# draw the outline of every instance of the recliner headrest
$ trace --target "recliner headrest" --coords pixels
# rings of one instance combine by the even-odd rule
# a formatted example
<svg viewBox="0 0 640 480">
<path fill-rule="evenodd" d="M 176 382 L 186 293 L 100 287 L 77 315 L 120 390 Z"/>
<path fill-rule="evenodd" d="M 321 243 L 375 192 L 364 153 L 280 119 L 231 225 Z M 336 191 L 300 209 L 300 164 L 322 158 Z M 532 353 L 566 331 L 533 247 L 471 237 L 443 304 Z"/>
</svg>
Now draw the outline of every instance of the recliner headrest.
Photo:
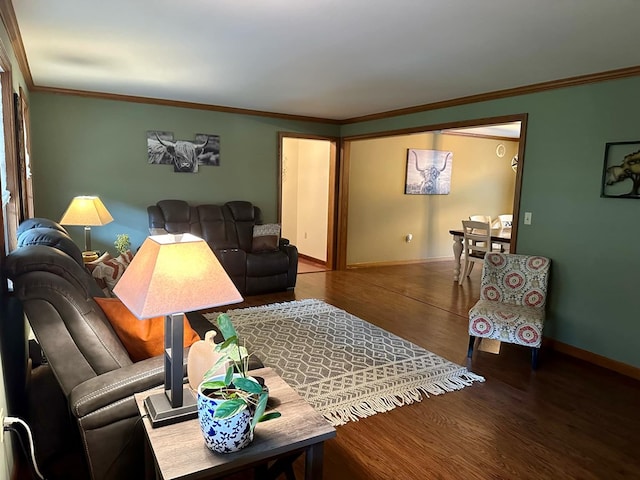
<svg viewBox="0 0 640 480">
<path fill-rule="evenodd" d="M 255 214 L 254 207 L 251 202 L 245 201 L 230 201 L 225 204 L 229 209 L 235 221 L 246 221 L 251 222 L 255 221 Z"/>
<path fill-rule="evenodd" d="M 79 248 L 67 234 L 61 231 L 46 227 L 41 227 L 37 228 L 32 228 L 23 232 L 18 239 L 18 248 L 33 245 L 42 245 L 52 247 L 64 252 L 80 265 L 84 266 L 82 254 Z"/>
<path fill-rule="evenodd" d="M 31 229 L 36 228 L 48 228 L 60 231 L 68 235 L 67 230 L 58 223 L 52 220 L 45 218 L 32 218 L 24 221 L 18 226 L 17 233 L 18 238 L 25 232 Z"/>
<path fill-rule="evenodd" d="M 100 296 L 104 295 L 84 266 L 82 260 L 78 262 L 62 250 L 51 246 L 34 244 L 24 246 L 13 251 L 6 258 L 4 271 L 8 278 L 17 283 L 20 276 L 35 272 L 48 272 L 64 278 L 82 291 L 86 297 Z"/>
</svg>

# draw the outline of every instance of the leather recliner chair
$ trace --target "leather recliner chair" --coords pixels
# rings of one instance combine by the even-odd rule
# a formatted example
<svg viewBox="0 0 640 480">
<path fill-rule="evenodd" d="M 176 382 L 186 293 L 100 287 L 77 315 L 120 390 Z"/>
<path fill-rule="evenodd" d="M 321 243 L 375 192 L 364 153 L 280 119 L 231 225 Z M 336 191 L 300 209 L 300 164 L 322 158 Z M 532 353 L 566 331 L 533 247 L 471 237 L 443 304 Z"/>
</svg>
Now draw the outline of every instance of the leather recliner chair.
<svg viewBox="0 0 640 480">
<path fill-rule="evenodd" d="M 252 252 L 253 234 L 253 226 L 262 224 L 261 209 L 246 201 L 233 201 L 220 205 L 207 204 L 192 206 L 181 200 L 163 200 L 147 208 L 150 233 L 191 233 L 205 240 L 216 255 L 229 276 L 242 294 L 251 295 L 293 289 L 296 285 L 298 254 L 297 248 L 284 238 L 280 238 L 278 249 L 274 251 Z"/>
<path fill-rule="evenodd" d="M 93 480 L 133 478 L 145 478 L 144 438 L 134 394 L 164 384 L 163 356 L 159 356 L 133 363 L 102 311 L 92 297 L 104 295 L 83 264 L 80 250 L 62 228 L 51 227 L 31 224 L 19 231 L 18 248 L 7 256 L 5 273 L 13 282 L 14 294 L 21 302 L 26 316 L 68 403 L 68 412 L 50 412 L 54 414 L 71 415 L 78 425 L 87 461 Z M 47 402 L 47 398 L 41 398 L 39 402 Z"/>
</svg>

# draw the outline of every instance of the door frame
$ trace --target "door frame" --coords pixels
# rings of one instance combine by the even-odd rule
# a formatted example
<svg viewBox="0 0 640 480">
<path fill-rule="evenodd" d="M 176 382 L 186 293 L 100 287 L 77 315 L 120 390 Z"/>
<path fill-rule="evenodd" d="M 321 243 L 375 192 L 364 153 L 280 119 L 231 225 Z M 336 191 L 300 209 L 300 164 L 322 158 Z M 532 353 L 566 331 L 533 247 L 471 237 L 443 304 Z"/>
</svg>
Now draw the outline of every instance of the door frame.
<svg viewBox="0 0 640 480">
<path fill-rule="evenodd" d="M 336 269 L 344 271 L 347 267 L 347 240 L 348 218 L 349 182 L 350 162 L 350 145 L 352 141 L 381 138 L 419 133 L 428 133 L 433 131 L 484 126 L 498 124 L 515 122 L 519 121 L 521 125 L 518 149 L 518 167 L 516 171 L 516 176 L 513 203 L 513 216 L 512 237 L 510 247 L 510 253 L 516 253 L 520 207 L 521 189 L 525 157 L 524 153 L 525 149 L 528 113 L 516 114 L 428 125 L 414 127 L 395 130 L 383 131 L 367 134 L 349 136 L 340 138 L 340 172 L 337 180 L 339 188 L 339 198 L 337 216 L 337 223 L 338 227 L 336 237 L 337 244 L 336 253 Z"/>
<path fill-rule="evenodd" d="M 290 138 L 306 140 L 313 140 L 328 141 L 330 145 L 328 199 L 327 240 L 326 268 L 332 270 L 336 268 L 336 260 L 337 230 L 336 226 L 338 214 L 337 192 L 338 166 L 338 146 L 341 138 L 335 137 L 296 133 L 297 132 L 278 132 L 278 204 L 277 208 L 278 214 L 278 222 L 282 223 L 282 198 L 283 188 L 282 184 L 283 170 L 283 143 L 285 138 Z"/>
</svg>

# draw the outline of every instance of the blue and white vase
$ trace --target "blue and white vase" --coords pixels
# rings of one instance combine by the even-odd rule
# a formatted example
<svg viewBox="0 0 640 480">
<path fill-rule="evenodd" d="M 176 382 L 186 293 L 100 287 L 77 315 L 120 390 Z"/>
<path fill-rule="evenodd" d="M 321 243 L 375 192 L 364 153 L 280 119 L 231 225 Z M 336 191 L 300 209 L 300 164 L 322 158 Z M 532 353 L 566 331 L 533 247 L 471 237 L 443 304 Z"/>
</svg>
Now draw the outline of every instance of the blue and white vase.
<svg viewBox="0 0 640 480">
<path fill-rule="evenodd" d="M 218 419 L 214 418 L 215 409 L 225 400 L 221 399 L 211 398 L 202 392 L 203 381 L 198 387 L 197 398 L 198 416 L 202 433 L 207 447 L 215 452 L 222 453 L 228 453 L 237 451 L 245 447 L 251 443 L 253 439 L 253 433 L 251 426 L 252 414 L 248 408 L 233 416 L 226 419 Z M 207 380 L 224 380 L 224 375 Z"/>
</svg>

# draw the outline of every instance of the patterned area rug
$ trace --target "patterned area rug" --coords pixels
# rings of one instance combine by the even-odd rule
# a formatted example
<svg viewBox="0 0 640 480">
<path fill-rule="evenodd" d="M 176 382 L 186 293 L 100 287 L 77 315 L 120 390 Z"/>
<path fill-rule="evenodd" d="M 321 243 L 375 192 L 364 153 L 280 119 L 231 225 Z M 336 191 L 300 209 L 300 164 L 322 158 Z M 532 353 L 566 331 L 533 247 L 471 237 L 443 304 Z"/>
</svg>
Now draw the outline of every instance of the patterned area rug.
<svg viewBox="0 0 640 480">
<path fill-rule="evenodd" d="M 485 381 L 482 377 L 469 372 L 464 368 L 320 300 L 310 299 L 228 311 L 242 341 L 246 343 L 249 352 L 255 353 L 265 365 L 274 369 L 281 377 L 335 426 L 421 400 L 423 395 L 436 395 L 461 389 L 476 381 Z M 207 314 L 208 320 L 215 324 L 216 314 Z"/>
</svg>

